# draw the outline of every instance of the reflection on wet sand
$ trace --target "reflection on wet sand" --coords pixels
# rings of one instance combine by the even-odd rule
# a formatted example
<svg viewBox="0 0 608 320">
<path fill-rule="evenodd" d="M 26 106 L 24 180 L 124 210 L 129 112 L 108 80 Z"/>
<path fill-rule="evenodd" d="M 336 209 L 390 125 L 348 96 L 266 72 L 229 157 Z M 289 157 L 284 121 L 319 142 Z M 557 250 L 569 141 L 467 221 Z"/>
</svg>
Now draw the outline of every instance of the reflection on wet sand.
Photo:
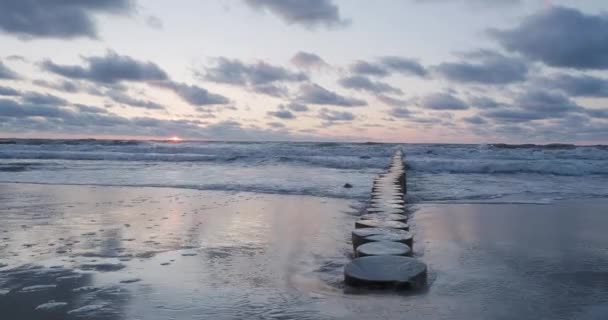
<svg viewBox="0 0 608 320">
<path fill-rule="evenodd" d="M 171 317 L 213 316 L 219 320 L 251 316 L 267 317 L 291 314 L 300 318 L 317 318 L 318 311 L 303 306 L 310 303 L 307 291 L 338 290 L 340 271 L 346 250 L 335 246 L 343 244 L 351 215 L 343 214 L 351 209 L 349 201 L 295 196 L 279 196 L 168 189 L 56 186 L 17 184 L 0 184 L 0 195 L 6 202 L 0 209 L 3 222 L 0 233 L 5 239 L 0 247 L 1 262 L 0 275 L 0 313 L 12 319 L 68 319 L 93 317 L 97 319 L 164 319 Z M 325 269 L 318 269 L 325 262 Z"/>
<path fill-rule="evenodd" d="M 0 319 L 130 319 L 382 319 L 555 319 L 604 319 L 608 311 L 608 260 L 606 252 L 608 218 L 606 201 L 559 202 L 551 205 L 422 204 L 409 221 L 416 238 L 413 255 L 421 256 L 428 265 L 430 285 L 426 291 L 412 295 L 347 290 L 343 285 L 343 269 L 351 254 L 350 233 L 356 219 L 356 202 L 337 199 L 147 188 L 89 187 L 0 184 L 0 297 Z"/>
</svg>

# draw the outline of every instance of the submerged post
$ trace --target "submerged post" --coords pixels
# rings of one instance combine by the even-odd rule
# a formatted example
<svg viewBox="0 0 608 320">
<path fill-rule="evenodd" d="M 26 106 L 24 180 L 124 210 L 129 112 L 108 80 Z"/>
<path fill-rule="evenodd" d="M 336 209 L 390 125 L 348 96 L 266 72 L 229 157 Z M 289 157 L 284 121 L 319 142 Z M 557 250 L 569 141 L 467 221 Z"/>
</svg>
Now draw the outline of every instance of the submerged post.
<svg viewBox="0 0 608 320">
<path fill-rule="evenodd" d="M 386 172 L 374 179 L 370 201 L 364 213 L 356 223 L 356 227 L 352 234 L 352 241 L 355 252 L 355 259 L 345 266 L 344 275 L 346 284 L 355 287 L 407 289 L 413 289 L 425 287 L 427 277 L 427 268 L 425 264 L 411 257 L 413 250 L 413 237 L 409 231 L 408 214 L 405 208 L 406 198 L 406 172 L 404 164 L 402 151 L 398 149 L 393 156 L 389 167 Z"/>
</svg>

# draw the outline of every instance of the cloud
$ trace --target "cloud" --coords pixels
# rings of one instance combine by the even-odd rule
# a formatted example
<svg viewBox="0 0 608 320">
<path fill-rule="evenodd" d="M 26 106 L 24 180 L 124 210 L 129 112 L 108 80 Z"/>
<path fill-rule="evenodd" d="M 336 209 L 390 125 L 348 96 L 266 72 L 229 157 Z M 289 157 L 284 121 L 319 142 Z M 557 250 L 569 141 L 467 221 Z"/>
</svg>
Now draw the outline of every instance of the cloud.
<svg viewBox="0 0 608 320">
<path fill-rule="evenodd" d="M 150 27 L 154 29 L 159 29 L 157 30 L 163 29 L 163 23 L 161 19 L 155 16 L 148 16 L 146 19 L 146 24 Z"/>
<path fill-rule="evenodd" d="M 133 11 L 135 6 L 132 0 L 97 0 L 75 1 L 40 0 L 1 0 L 0 5 L 0 31 L 26 39 L 33 38 L 62 38 L 66 39 L 79 37 L 98 38 L 97 27 L 93 17 L 95 13 L 114 14 L 127 14 Z"/>
<path fill-rule="evenodd" d="M 395 72 L 400 73 L 404 75 L 413 75 L 422 77 L 426 76 L 428 72 L 425 67 L 420 64 L 417 60 L 413 59 L 395 56 L 385 56 L 380 59 L 381 63 L 388 68 Z"/>
<path fill-rule="evenodd" d="M 326 121 L 326 125 L 331 124 L 335 122 L 346 122 L 354 120 L 356 118 L 354 114 L 350 112 L 344 111 L 338 111 L 330 110 L 326 108 L 322 108 L 324 109 L 319 110 L 318 117 L 323 120 Z"/>
<path fill-rule="evenodd" d="M 298 51 L 291 59 L 290 62 L 297 67 L 301 69 L 310 70 L 318 70 L 329 66 L 320 56 L 313 53 L 306 52 L 302 51 Z"/>
<path fill-rule="evenodd" d="M 510 6 L 520 4 L 522 0 L 414 0 L 414 2 L 425 4 L 428 3 L 453 3 L 457 2 L 474 5 L 475 6 L 485 8 L 495 8 L 496 5 L 503 6 Z"/>
<path fill-rule="evenodd" d="M 294 112 L 306 112 L 309 110 L 308 106 L 301 104 L 293 102 L 286 105 L 280 105 L 279 108 L 284 109 L 288 109 Z"/>
<path fill-rule="evenodd" d="M 267 122 L 267 124 L 269 127 L 276 128 L 284 128 L 285 126 L 286 125 L 280 122 Z"/>
<path fill-rule="evenodd" d="M 62 108 L 52 105 L 43 104 L 39 105 L 31 103 L 20 103 L 10 99 L 0 99 L 0 117 L 14 117 L 18 118 L 29 117 L 38 117 L 61 118 L 68 118 L 72 116 L 74 112 L 66 108 Z"/>
<path fill-rule="evenodd" d="M 563 112 L 576 111 L 579 107 L 571 100 L 566 96 L 560 93 L 552 92 L 544 90 L 538 90 L 534 89 L 525 92 L 517 96 L 515 100 L 515 104 L 525 109 L 537 112 L 556 115 Z"/>
<path fill-rule="evenodd" d="M 42 135 L 48 132 L 70 134 L 77 134 L 81 136 L 87 136 L 120 135 L 130 137 L 136 136 L 165 137 L 176 135 L 184 137 L 223 140 L 275 141 L 288 139 L 301 140 L 310 140 L 311 136 L 298 136 L 289 134 L 289 132 L 246 127 L 236 121 L 226 121 L 210 124 L 194 119 L 165 120 L 147 117 L 141 117 L 129 118 L 110 113 L 105 109 L 93 106 L 77 105 L 69 107 L 23 103 L 8 99 L 0 99 L 0 131 L 19 133 L 30 132 Z"/>
<path fill-rule="evenodd" d="M 330 105 L 347 107 L 366 106 L 367 102 L 359 99 L 342 96 L 334 92 L 328 90 L 316 84 L 305 84 L 300 87 L 300 92 L 296 102 L 307 104 Z"/>
<path fill-rule="evenodd" d="M 19 79 L 20 79 L 20 76 L 15 72 L 5 65 L 4 65 L 2 61 L 0 61 L 0 79 L 14 80 Z"/>
<path fill-rule="evenodd" d="M 246 64 L 238 60 L 221 57 L 216 59 L 216 65 L 205 69 L 205 74 L 202 76 L 207 80 L 220 83 L 242 85 L 246 84 L 255 85 L 262 85 L 281 81 L 294 82 L 306 81 L 308 78 L 305 74 L 301 73 L 292 72 L 282 67 L 274 66 L 262 61 L 254 64 Z"/>
<path fill-rule="evenodd" d="M 486 124 L 487 122 L 483 117 L 479 116 L 470 116 L 472 117 L 467 117 L 463 118 L 464 121 L 471 124 L 478 125 L 482 124 Z"/>
<path fill-rule="evenodd" d="M 474 96 L 469 99 L 469 104 L 477 108 L 484 109 L 490 109 L 499 107 L 501 104 L 493 99 L 489 97 L 483 96 Z"/>
<path fill-rule="evenodd" d="M 28 62 L 28 58 L 27 60 L 24 56 L 18 55 L 10 55 L 6 57 L 7 60 L 14 61 L 24 62 Z"/>
<path fill-rule="evenodd" d="M 378 94 L 386 93 L 399 94 L 404 93 L 399 88 L 393 87 L 386 83 L 378 81 L 373 81 L 368 78 L 364 76 L 350 76 L 341 79 L 338 81 L 340 85 L 346 88 Z"/>
<path fill-rule="evenodd" d="M 463 101 L 456 97 L 448 93 L 434 93 L 426 96 L 422 98 L 420 102 L 420 106 L 428 109 L 439 110 L 463 110 L 468 109 L 468 105 Z"/>
<path fill-rule="evenodd" d="M 0 96 L 20 96 L 21 94 L 19 91 L 9 87 L 0 86 Z"/>
<path fill-rule="evenodd" d="M 285 96 L 287 93 L 287 89 L 276 84 L 287 82 L 300 82 L 308 80 L 308 76 L 300 72 L 293 72 L 285 68 L 279 66 L 275 66 L 262 61 L 252 64 L 248 64 L 236 59 L 228 59 L 223 57 L 215 58 L 215 65 L 205 69 L 204 73 L 196 73 L 200 78 L 217 83 L 245 86 L 256 92 L 274 96 Z"/>
<path fill-rule="evenodd" d="M 274 97 L 284 97 L 288 95 L 288 89 L 284 86 L 282 86 L 267 84 L 265 85 L 261 85 L 253 86 L 252 89 L 254 92 L 267 95 Z"/>
<path fill-rule="evenodd" d="M 561 93 L 535 89 L 531 89 L 517 95 L 514 99 L 512 105 L 505 105 L 498 108 L 489 109 L 481 113 L 483 116 L 506 122 L 525 122 L 537 120 L 552 119 L 562 118 L 571 113 L 585 113 L 587 110 L 581 107 Z"/>
<path fill-rule="evenodd" d="M 105 96 L 109 97 L 114 101 L 120 104 L 128 105 L 132 107 L 142 108 L 152 110 L 166 110 L 165 107 L 157 103 L 151 101 L 138 99 L 132 97 L 121 91 L 117 90 L 110 90 L 105 93 Z"/>
<path fill-rule="evenodd" d="M 353 74 L 361 75 L 383 77 L 390 75 L 390 71 L 383 66 L 379 64 L 371 63 L 363 60 L 359 60 L 350 65 L 349 69 Z"/>
<path fill-rule="evenodd" d="M 149 84 L 171 90 L 185 101 L 194 106 L 223 105 L 231 103 L 229 99 L 221 95 L 212 93 L 205 89 L 194 85 L 188 85 L 188 84 L 171 81 L 162 81 L 158 82 L 152 82 Z"/>
<path fill-rule="evenodd" d="M 404 107 L 394 107 L 390 110 L 389 114 L 394 117 L 397 118 L 408 118 L 412 116 L 412 115 L 411 111 L 410 111 Z"/>
<path fill-rule="evenodd" d="M 168 80 L 168 74 L 154 63 L 150 62 L 139 61 L 128 56 L 120 55 L 112 51 L 108 51 L 105 56 L 93 57 L 84 57 L 86 66 L 70 65 L 62 65 L 56 64 L 50 60 L 43 61 L 42 66 L 44 70 L 72 79 L 82 79 L 105 84 L 114 84 L 123 81 L 138 81 L 142 82 L 149 81 Z"/>
<path fill-rule="evenodd" d="M 552 89 L 562 90 L 570 96 L 581 97 L 608 97 L 608 79 L 587 75 L 558 74 L 537 80 L 538 85 Z"/>
<path fill-rule="evenodd" d="M 377 99 L 383 103 L 390 106 L 394 106 L 397 107 L 405 105 L 409 103 L 409 101 L 388 96 L 384 95 L 376 95 Z"/>
<path fill-rule="evenodd" d="M 270 111 L 267 113 L 270 117 L 271 116 L 282 119 L 295 119 L 296 117 L 291 111 L 285 110 L 280 110 L 276 111 Z"/>
<path fill-rule="evenodd" d="M 482 50 L 464 55 L 471 60 L 479 60 L 474 62 L 442 63 L 433 68 L 441 75 L 451 81 L 463 83 L 490 84 L 505 84 L 524 81 L 528 73 L 528 64 L 523 59 L 519 58 L 508 57 L 496 52 L 486 51 Z"/>
<path fill-rule="evenodd" d="M 62 92 L 67 93 L 77 93 L 84 92 L 92 95 L 99 96 L 104 96 L 100 86 L 96 85 L 92 85 L 85 83 L 75 81 L 65 80 L 61 80 L 53 82 L 38 79 L 32 81 L 32 84 L 45 88 L 51 89 Z M 124 90 L 126 89 L 119 85 L 106 85 L 102 86 L 105 87 L 116 90 Z"/>
<path fill-rule="evenodd" d="M 296 0 L 244 0 L 248 5 L 256 9 L 270 12 L 283 20 L 289 24 L 298 24 L 310 28 L 321 26 L 329 27 L 344 26 L 348 24 L 348 21 L 344 20 L 340 17 L 340 12 L 338 6 L 334 4 L 332 0 L 308 0 L 304 1 Z"/>
<path fill-rule="evenodd" d="M 85 105 L 79 104 L 75 104 L 74 107 L 79 111 L 87 113 L 92 113 L 109 114 L 108 110 L 106 109 L 94 106 Z"/>
<path fill-rule="evenodd" d="M 608 14 L 588 15 L 576 9 L 557 6 L 552 7 L 527 17 L 515 28 L 503 30 L 491 29 L 487 32 L 508 50 L 519 53 L 528 58 L 536 61 L 540 61 L 550 66 L 579 69 L 608 69 Z"/>
<path fill-rule="evenodd" d="M 65 99 L 49 94 L 43 94 L 36 92 L 26 92 L 21 96 L 22 100 L 26 103 L 38 105 L 68 105 L 69 103 Z"/>
<path fill-rule="evenodd" d="M 349 71 L 354 74 L 368 76 L 385 77 L 391 75 L 392 73 L 396 73 L 408 76 L 418 76 L 422 77 L 426 76 L 428 72 L 425 67 L 420 64 L 417 60 L 403 57 L 393 56 L 384 56 L 379 58 L 377 62 L 370 62 L 362 60 L 355 61 L 354 63 L 349 66 Z"/>
</svg>

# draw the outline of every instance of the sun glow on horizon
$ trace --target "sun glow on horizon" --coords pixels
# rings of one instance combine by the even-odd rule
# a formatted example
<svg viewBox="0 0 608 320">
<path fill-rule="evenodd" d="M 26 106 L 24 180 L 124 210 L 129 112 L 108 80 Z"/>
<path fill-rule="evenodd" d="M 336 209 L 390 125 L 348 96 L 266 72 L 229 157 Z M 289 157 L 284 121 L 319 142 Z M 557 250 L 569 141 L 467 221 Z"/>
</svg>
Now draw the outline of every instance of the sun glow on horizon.
<svg viewBox="0 0 608 320">
<path fill-rule="evenodd" d="M 172 142 L 180 142 L 184 140 L 178 136 L 173 136 L 168 139 L 168 140 Z"/>
</svg>

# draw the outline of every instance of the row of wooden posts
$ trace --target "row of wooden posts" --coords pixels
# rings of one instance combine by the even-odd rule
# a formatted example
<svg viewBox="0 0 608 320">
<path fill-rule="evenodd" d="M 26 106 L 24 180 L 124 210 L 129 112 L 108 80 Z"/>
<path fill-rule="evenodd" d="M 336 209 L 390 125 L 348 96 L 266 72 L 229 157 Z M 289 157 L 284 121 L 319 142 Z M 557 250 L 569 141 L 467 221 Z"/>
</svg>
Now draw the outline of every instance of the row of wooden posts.
<svg viewBox="0 0 608 320">
<path fill-rule="evenodd" d="M 355 223 L 355 228 L 352 232 L 352 241 L 355 258 L 344 268 L 345 283 L 349 286 L 353 287 L 407 289 L 418 289 L 427 285 L 427 266 L 414 257 L 414 240 L 408 223 L 409 215 L 406 205 L 407 181 L 403 154 L 400 149 L 393 155 L 390 167 L 383 173 L 374 179 L 370 200 L 364 212 Z"/>
</svg>

